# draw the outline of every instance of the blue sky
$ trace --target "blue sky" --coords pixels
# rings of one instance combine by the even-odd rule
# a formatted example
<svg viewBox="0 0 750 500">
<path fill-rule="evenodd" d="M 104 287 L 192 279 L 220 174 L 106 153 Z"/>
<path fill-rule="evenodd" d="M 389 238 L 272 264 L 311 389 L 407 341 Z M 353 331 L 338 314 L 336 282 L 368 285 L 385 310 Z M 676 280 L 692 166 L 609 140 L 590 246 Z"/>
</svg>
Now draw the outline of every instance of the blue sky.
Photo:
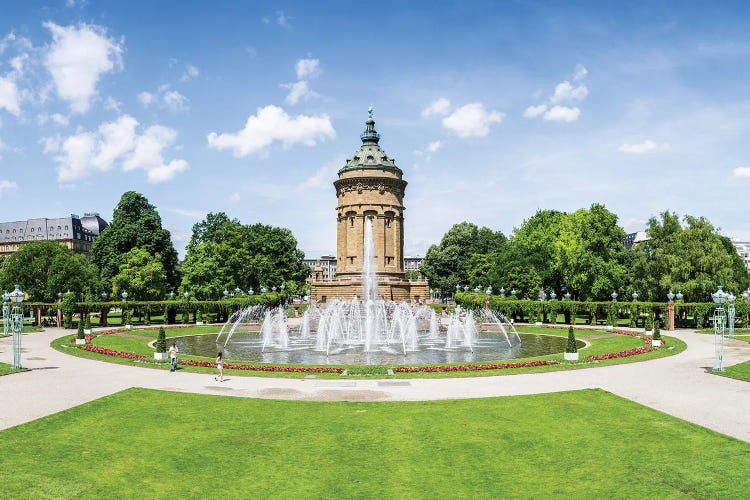
<svg viewBox="0 0 750 500">
<path fill-rule="evenodd" d="M 123 191 L 138 190 L 156 205 L 181 255 L 194 223 L 210 211 L 224 211 L 246 223 L 262 222 L 291 228 L 303 250 L 314 255 L 335 251 L 335 195 L 332 184 L 338 170 L 357 149 L 368 106 L 372 103 L 383 148 L 403 170 L 407 180 L 405 242 L 406 255 L 422 254 L 455 223 L 467 220 L 509 233 L 541 207 L 569 211 L 603 201 L 627 230 L 641 230 L 648 218 L 664 210 L 706 216 L 727 235 L 750 240 L 747 198 L 750 191 L 750 6 L 747 2 L 470 2 L 298 2 L 109 2 L 58 0 L 4 5 L 0 31 L 0 220 L 14 220 L 98 211 L 108 220 Z"/>
</svg>

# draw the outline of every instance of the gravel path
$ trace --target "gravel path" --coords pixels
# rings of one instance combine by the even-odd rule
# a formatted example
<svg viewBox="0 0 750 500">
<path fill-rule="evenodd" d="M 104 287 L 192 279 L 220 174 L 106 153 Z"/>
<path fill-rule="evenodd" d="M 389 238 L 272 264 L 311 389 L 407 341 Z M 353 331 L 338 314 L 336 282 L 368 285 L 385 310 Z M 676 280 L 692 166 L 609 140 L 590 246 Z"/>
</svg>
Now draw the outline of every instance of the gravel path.
<svg viewBox="0 0 750 500">
<path fill-rule="evenodd" d="M 0 377 L 0 429 L 11 427 L 132 387 L 256 398 L 328 401 L 397 401 L 453 399 L 545 393 L 588 388 L 600 388 L 658 410 L 745 441 L 750 442 L 750 383 L 707 374 L 705 368 L 712 366 L 714 357 L 713 337 L 685 330 L 669 333 L 688 343 L 688 349 L 679 355 L 642 362 L 569 371 L 489 377 L 431 379 L 366 380 L 296 379 L 227 376 L 224 383 L 215 382 L 212 375 L 150 369 L 84 359 L 55 351 L 49 345 L 52 340 L 69 332 L 52 327 L 44 332 L 23 335 L 22 364 L 32 371 Z M 727 339 L 725 343 L 724 364 L 728 366 L 750 359 L 750 343 Z M 12 363 L 11 337 L 0 339 L 0 362 Z"/>
</svg>

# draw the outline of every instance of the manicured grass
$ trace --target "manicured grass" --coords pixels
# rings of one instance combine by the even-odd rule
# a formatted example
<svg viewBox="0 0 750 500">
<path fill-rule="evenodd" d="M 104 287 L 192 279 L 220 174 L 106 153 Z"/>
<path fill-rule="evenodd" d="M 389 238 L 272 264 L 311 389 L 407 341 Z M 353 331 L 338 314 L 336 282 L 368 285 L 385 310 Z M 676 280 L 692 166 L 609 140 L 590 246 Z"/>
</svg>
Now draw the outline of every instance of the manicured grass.
<svg viewBox="0 0 750 500">
<path fill-rule="evenodd" d="M 622 335 L 608 336 L 604 338 L 590 338 L 610 332 L 585 329 L 576 331 L 576 335 L 591 342 L 589 347 L 579 350 L 581 360 L 577 362 L 565 362 L 555 365 L 493 370 L 444 372 L 395 373 L 391 378 L 435 378 L 504 375 L 578 369 L 642 361 L 676 354 L 686 349 L 686 344 L 681 340 L 671 337 L 664 337 L 666 345 L 660 349 L 631 357 L 592 361 L 584 360 L 585 356 L 623 351 L 644 346 L 643 340 L 637 337 Z M 151 358 L 153 351 L 148 345 L 156 336 L 158 330 L 142 330 L 136 329 L 122 334 L 97 336 L 93 341 L 93 345 L 118 351 L 145 355 Z M 52 341 L 52 348 L 74 355 L 103 361 L 147 367 L 166 369 L 169 363 L 150 360 L 132 360 L 95 353 L 75 348 L 70 342 L 71 336 L 66 336 Z M 350 378 L 380 376 L 384 376 L 388 366 L 364 369 L 360 366 L 337 365 L 347 370 Z M 225 373 L 242 376 L 259 376 L 301 378 L 307 374 L 300 373 L 269 372 L 225 369 Z M 219 329 L 215 326 L 168 329 L 168 337 L 190 334 L 215 332 Z M 541 327 L 518 327 L 520 333 L 536 333 L 560 336 L 567 336 L 567 330 Z M 544 356 L 501 361 L 521 362 L 535 360 L 550 360 L 561 361 L 563 357 L 561 353 Z M 178 369 L 203 373 L 212 372 L 214 368 L 185 366 L 181 365 Z M 179 359 L 209 360 L 209 358 L 181 354 Z M 315 374 L 320 378 L 341 378 L 340 374 Z"/>
<path fill-rule="evenodd" d="M 597 390 L 487 399 L 389 403 L 323 403 L 261 400 L 132 389 L 0 433 L 0 467 L 13 475 L 0 483 L 0 498 L 209 498 L 218 495 L 239 498 L 711 498 L 744 498 L 750 489 L 750 445 Z"/>
<path fill-rule="evenodd" d="M 12 370 L 12 365 L 3 363 L 0 363 L 0 376 L 9 374 L 14 372 L 13 368 Z"/>
<path fill-rule="evenodd" d="M 750 360 L 745 362 L 725 368 L 723 375 L 742 380 L 750 381 Z"/>
</svg>

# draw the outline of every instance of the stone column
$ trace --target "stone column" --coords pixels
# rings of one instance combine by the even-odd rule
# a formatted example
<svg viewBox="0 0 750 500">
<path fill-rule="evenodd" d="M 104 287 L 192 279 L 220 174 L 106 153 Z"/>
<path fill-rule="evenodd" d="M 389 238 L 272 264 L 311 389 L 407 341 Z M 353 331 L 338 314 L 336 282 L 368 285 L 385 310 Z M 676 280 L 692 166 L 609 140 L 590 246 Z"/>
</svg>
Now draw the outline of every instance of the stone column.
<svg viewBox="0 0 750 500">
<path fill-rule="evenodd" d="M 675 325 L 675 320 L 674 301 L 669 301 L 667 305 L 668 305 L 668 329 L 673 332 Z"/>
</svg>

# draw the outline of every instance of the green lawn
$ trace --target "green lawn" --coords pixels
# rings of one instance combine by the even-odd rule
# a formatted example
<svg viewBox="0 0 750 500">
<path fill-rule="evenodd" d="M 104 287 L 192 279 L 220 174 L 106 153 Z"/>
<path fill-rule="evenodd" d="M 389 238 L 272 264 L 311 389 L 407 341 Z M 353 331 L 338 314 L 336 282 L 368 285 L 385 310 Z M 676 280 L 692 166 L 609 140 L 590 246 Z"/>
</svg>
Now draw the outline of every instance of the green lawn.
<svg viewBox="0 0 750 500">
<path fill-rule="evenodd" d="M 723 375 L 743 380 L 750 381 L 750 361 L 746 361 L 746 362 L 725 368 Z"/>
<path fill-rule="evenodd" d="M 0 468 L 13 474 L 0 483 L 0 498 L 210 498 L 218 496 L 245 498 L 745 498 L 750 488 L 750 445 L 647 408 L 600 390 L 486 399 L 390 403 L 324 403 L 263 400 L 131 389 L 0 433 Z"/>
<path fill-rule="evenodd" d="M 3 363 L 0 363 L 0 376 L 5 375 L 12 373 L 14 373 L 14 370 L 12 369 L 12 365 Z"/>
<path fill-rule="evenodd" d="M 576 369 L 642 361 L 676 354 L 686 349 L 686 344 L 681 340 L 671 337 L 664 337 L 666 345 L 658 350 L 636 356 L 596 361 L 585 361 L 584 356 L 622 351 L 645 345 L 639 337 L 620 335 L 603 338 L 590 338 L 602 334 L 609 335 L 610 331 L 578 330 L 575 335 L 590 342 L 590 346 L 579 350 L 581 362 L 565 362 L 555 365 L 496 370 L 425 373 L 396 373 L 392 378 L 434 378 L 501 375 Z M 158 329 L 147 330 L 135 329 L 122 334 L 110 335 L 100 335 L 93 340 L 93 345 L 124 352 L 143 354 L 150 358 L 154 351 L 147 345 L 157 337 Z M 165 369 L 169 366 L 167 362 L 156 362 L 149 360 L 132 360 L 94 353 L 75 348 L 70 342 L 71 336 L 66 336 L 52 341 L 52 347 L 73 355 L 110 362 Z M 226 373 L 243 376 L 260 376 L 302 378 L 307 373 L 292 373 L 234 370 L 225 370 Z M 200 327 L 166 329 L 167 337 L 217 332 L 217 326 L 204 326 Z M 567 336 L 567 330 L 562 328 L 526 327 L 518 327 L 520 333 L 536 333 L 560 336 Z M 360 376 L 384 375 L 388 367 L 364 370 L 357 366 L 339 365 L 355 377 Z M 532 358 L 523 358 L 499 362 L 520 362 L 532 360 L 562 360 L 563 356 L 562 353 Z M 199 372 L 203 373 L 212 372 L 214 368 L 192 367 L 180 366 L 180 370 Z M 210 360 L 202 357 L 181 354 L 180 359 Z M 320 378 L 341 378 L 339 374 L 316 374 Z"/>
</svg>

